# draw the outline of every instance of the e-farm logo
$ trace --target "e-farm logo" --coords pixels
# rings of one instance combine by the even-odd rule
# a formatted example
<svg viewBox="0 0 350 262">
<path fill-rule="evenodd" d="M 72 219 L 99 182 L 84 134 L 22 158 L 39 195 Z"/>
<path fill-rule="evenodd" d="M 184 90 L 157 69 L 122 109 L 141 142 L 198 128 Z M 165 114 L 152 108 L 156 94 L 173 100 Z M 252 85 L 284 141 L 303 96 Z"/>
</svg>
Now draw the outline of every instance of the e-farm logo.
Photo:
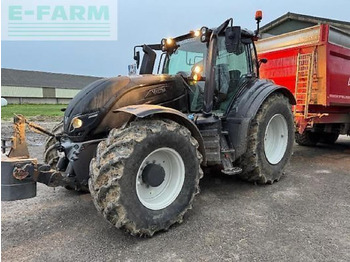
<svg viewBox="0 0 350 262">
<path fill-rule="evenodd" d="M 95 41 L 106 40 L 117 40 L 117 0 L 103 0 L 99 1 L 87 0 L 72 0 L 68 1 L 62 0 L 2 0 L 2 40 L 52 40 L 56 41 L 67 40 L 91 40 Z"/>
</svg>

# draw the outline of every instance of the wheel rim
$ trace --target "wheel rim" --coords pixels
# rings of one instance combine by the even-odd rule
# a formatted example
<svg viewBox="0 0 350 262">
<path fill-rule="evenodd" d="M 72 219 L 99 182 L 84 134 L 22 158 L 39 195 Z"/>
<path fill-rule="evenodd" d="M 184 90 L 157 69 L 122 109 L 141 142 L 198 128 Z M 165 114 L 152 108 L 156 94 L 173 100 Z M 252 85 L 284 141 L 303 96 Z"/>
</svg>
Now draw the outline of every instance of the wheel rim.
<svg viewBox="0 0 350 262">
<path fill-rule="evenodd" d="M 274 165 L 279 163 L 283 158 L 287 149 L 288 141 L 288 127 L 287 122 L 284 116 L 280 114 L 275 114 L 270 120 L 266 128 L 264 140 L 264 150 L 266 158 L 268 162 Z"/>
<path fill-rule="evenodd" d="M 184 163 L 180 154 L 173 149 L 164 147 L 153 151 L 145 158 L 141 164 L 136 177 L 136 190 L 138 198 L 145 207 L 152 210 L 159 210 L 165 208 L 175 201 L 180 193 L 184 183 L 185 171 Z M 162 168 L 164 172 L 160 172 L 165 176 L 161 176 L 161 180 L 157 179 L 159 183 L 146 183 L 149 181 L 145 181 L 145 177 L 152 177 L 153 174 L 146 173 L 149 176 L 145 176 L 145 172 L 150 169 L 149 166 L 157 166 Z M 153 187 L 149 184 L 155 185 Z"/>
</svg>

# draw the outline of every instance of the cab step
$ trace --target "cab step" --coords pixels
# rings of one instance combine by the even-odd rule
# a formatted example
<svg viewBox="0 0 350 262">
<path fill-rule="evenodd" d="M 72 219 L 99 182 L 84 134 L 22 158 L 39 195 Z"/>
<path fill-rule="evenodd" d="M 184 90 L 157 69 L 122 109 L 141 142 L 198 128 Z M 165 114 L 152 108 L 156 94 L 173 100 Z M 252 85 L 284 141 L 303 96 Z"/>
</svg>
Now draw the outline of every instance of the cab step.
<svg viewBox="0 0 350 262">
<path fill-rule="evenodd" d="M 229 168 L 221 170 L 221 172 L 227 175 L 236 175 L 242 173 L 243 169 L 242 171 L 242 168 L 238 167 L 231 167 L 233 168 Z"/>
</svg>

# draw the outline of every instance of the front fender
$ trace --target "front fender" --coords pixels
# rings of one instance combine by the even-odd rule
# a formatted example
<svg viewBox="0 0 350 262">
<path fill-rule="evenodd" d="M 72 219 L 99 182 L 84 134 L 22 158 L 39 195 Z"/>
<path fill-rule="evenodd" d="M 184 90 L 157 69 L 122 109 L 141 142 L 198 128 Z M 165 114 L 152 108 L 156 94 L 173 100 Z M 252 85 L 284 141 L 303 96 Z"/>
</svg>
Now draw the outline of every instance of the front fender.
<svg viewBox="0 0 350 262">
<path fill-rule="evenodd" d="M 236 100 L 230 109 L 228 113 L 226 118 L 227 128 L 229 130 L 230 138 L 232 144 L 235 149 L 236 155 L 236 159 L 245 153 L 247 149 L 248 134 L 251 122 L 256 115 L 259 109 L 266 99 L 271 95 L 277 93 L 281 93 L 289 99 L 291 105 L 295 105 L 296 101 L 292 93 L 285 87 L 276 85 L 272 81 L 258 79 L 252 82 L 250 87 L 245 90 Z"/>
<path fill-rule="evenodd" d="M 181 112 L 172 108 L 155 105 L 144 104 L 142 105 L 132 105 L 120 108 L 113 111 L 114 112 L 122 112 L 127 113 L 133 115 L 138 118 L 144 118 L 156 115 L 164 118 L 172 120 L 184 126 L 189 129 L 193 137 L 198 141 L 199 145 L 199 150 L 203 157 L 202 165 L 206 165 L 206 157 L 205 153 L 204 142 L 200 132 L 195 124 L 190 120 L 189 120 L 187 116 Z"/>
</svg>

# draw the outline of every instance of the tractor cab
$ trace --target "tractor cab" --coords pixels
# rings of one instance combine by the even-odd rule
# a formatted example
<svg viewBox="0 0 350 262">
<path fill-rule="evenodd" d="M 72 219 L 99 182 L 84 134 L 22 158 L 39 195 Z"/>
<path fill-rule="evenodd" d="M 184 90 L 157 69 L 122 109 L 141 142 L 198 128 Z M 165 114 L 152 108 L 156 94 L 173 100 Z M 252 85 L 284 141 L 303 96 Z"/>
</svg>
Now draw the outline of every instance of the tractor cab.
<svg viewBox="0 0 350 262">
<path fill-rule="evenodd" d="M 258 75 L 255 57 L 256 57 L 253 42 L 248 40 L 249 38 L 244 42 L 238 41 L 234 51 L 230 52 L 227 50 L 226 43 L 225 34 L 218 35 L 216 50 L 212 50 L 216 53 L 216 59 L 212 66 L 208 64 L 208 55 L 209 51 L 207 46 L 207 42 L 203 42 L 200 35 L 177 42 L 178 48 L 174 51 L 165 56 L 162 74 L 174 75 L 180 74 L 186 81 L 190 88 L 190 108 L 191 112 L 200 112 L 203 108 L 206 81 L 212 77 L 213 86 L 208 88 L 214 88 L 213 106 L 212 110 L 217 114 L 224 114 L 227 110 L 234 97 L 238 92 L 243 83 Z M 210 75 L 213 70 L 213 76 Z"/>
<path fill-rule="evenodd" d="M 173 38 L 162 39 L 160 45 L 150 45 L 136 46 L 134 49 L 134 58 L 138 68 L 140 63 L 140 53 L 135 49 L 142 47 L 144 54 L 140 70 L 140 74 L 152 74 L 154 71 L 154 66 L 156 58 L 156 51 L 161 51 L 157 73 L 161 74 L 174 76 L 179 75 L 183 78 L 189 91 L 189 106 L 188 108 L 190 113 L 198 113 L 203 112 L 207 117 L 213 113 L 216 115 L 226 115 L 235 97 L 237 97 L 247 81 L 254 81 L 259 75 L 258 68 L 259 64 L 254 44 L 257 34 L 247 30 L 243 30 L 238 26 L 232 26 L 232 19 L 228 19 L 221 25 L 217 28 L 211 29 L 204 27 L 198 30 Z M 257 18 L 258 23 L 262 18 Z"/>
</svg>

